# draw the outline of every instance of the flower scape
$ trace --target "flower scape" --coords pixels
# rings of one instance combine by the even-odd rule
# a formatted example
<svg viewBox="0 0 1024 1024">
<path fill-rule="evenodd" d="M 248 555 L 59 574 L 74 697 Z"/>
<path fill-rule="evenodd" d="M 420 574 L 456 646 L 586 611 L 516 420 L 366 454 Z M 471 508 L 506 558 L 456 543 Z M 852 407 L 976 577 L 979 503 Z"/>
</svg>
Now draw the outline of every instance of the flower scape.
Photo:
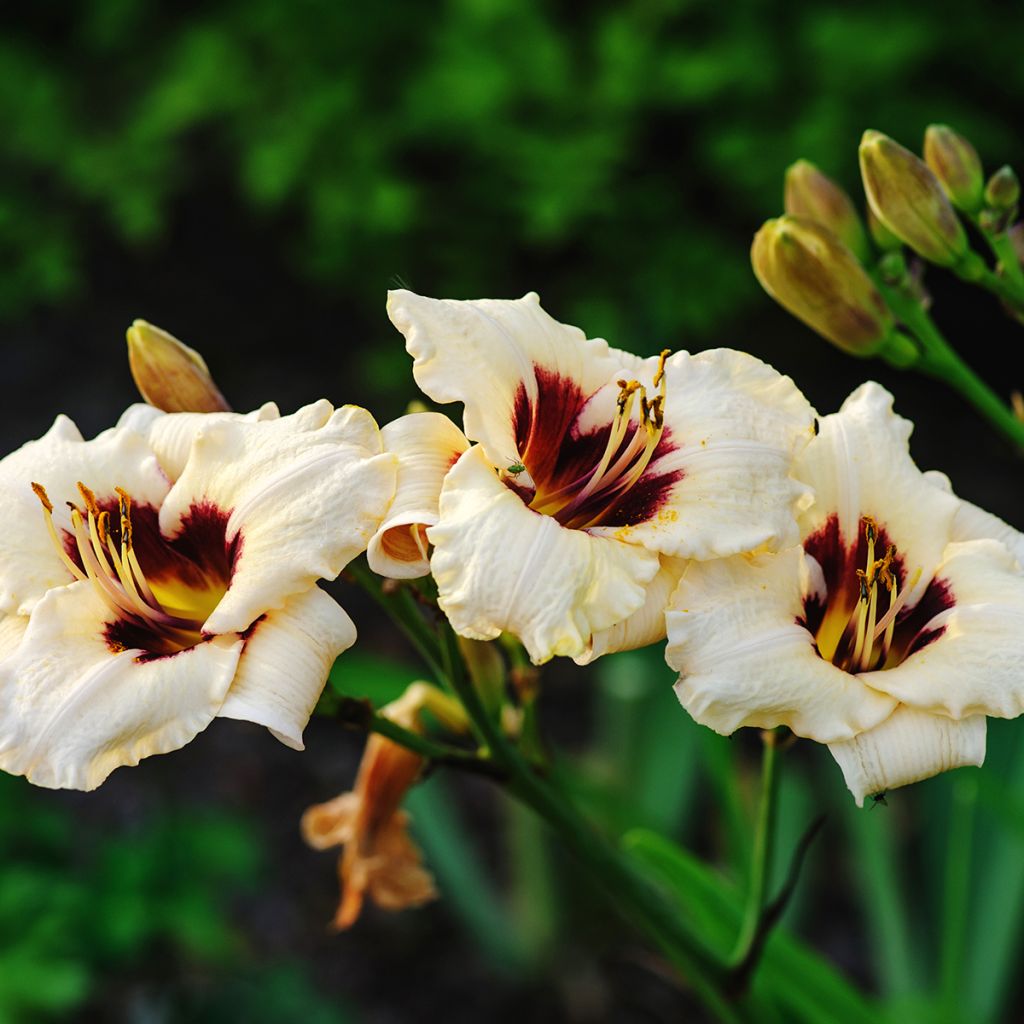
<svg viewBox="0 0 1024 1024">
<path fill-rule="evenodd" d="M 816 412 L 792 380 L 750 355 L 730 348 L 636 356 L 552 318 L 532 293 L 518 300 L 437 300 L 399 289 L 388 296 L 387 314 L 404 339 L 415 381 L 429 402 L 462 405 L 459 421 L 440 410 L 414 411 L 379 428 L 367 410 L 320 401 L 283 416 L 272 403 L 246 415 L 230 411 L 199 355 L 141 320 L 128 332 L 133 371 L 148 404 L 130 406 L 115 426 L 86 441 L 67 417 L 0 463 L 0 767 L 42 787 L 93 790 L 117 768 L 181 748 L 219 717 L 253 721 L 296 750 L 336 658 L 357 640 L 353 622 L 321 584 L 348 570 L 411 637 L 433 674 L 378 710 L 352 693 L 341 717 L 370 733 L 355 788 L 307 810 L 301 832 L 313 848 L 340 847 L 338 929 L 353 926 L 368 899 L 390 910 L 421 905 L 438 894 L 401 802 L 427 769 L 440 764 L 491 776 L 543 816 L 623 901 L 695 986 L 719 969 L 621 860 L 605 852 L 548 781 L 534 715 L 539 666 L 560 657 L 585 665 L 612 653 L 658 644 L 675 673 L 678 702 L 696 721 L 726 736 L 743 727 L 761 730 L 771 753 L 783 733 L 827 745 L 855 802 L 985 759 L 987 721 L 1024 712 L 1024 535 L 959 497 L 942 473 L 920 471 L 910 456 L 911 424 L 894 411 L 894 397 L 874 381 L 859 386 L 836 412 Z M 878 133 L 868 133 L 860 151 L 874 224 L 871 242 L 847 196 L 805 160 L 786 176 L 787 214 L 759 231 L 752 253 L 756 274 L 773 297 L 847 353 L 961 373 L 928 328 L 920 278 L 891 259 L 881 275 L 862 265 L 890 234 L 929 259 L 980 279 L 950 200 L 989 210 L 962 165 L 970 153 L 947 130 L 929 135 L 930 167 Z M 768 915 L 760 892 L 735 971 L 752 971 Z M 725 983 L 712 982 L 700 998 L 714 1008 Z M 1010 303 L 1015 275 L 1004 271 L 997 285 Z M 1018 429 L 991 412 L 1004 435 Z"/>
</svg>

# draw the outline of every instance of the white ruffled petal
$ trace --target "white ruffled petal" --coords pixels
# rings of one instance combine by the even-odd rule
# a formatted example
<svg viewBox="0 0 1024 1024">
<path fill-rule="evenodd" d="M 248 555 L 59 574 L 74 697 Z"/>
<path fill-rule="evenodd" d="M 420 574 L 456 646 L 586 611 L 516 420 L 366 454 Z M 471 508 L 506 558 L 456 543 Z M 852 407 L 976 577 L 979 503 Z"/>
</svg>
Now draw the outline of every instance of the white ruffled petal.
<svg viewBox="0 0 1024 1024">
<path fill-rule="evenodd" d="M 0 615 L 0 660 L 10 655 L 20 643 L 28 624 L 28 617 L 15 615 Z"/>
<path fill-rule="evenodd" d="M 51 590 L 35 607 L 20 644 L 0 665 L 0 769 L 25 776 L 34 784 L 51 788 L 94 789 L 118 766 L 137 764 L 142 758 L 180 748 L 205 729 L 222 704 L 236 668 L 243 642 L 238 636 L 217 637 L 175 655 L 137 660 L 141 651 L 113 651 L 103 633 L 112 614 L 86 581 Z"/>
<path fill-rule="evenodd" d="M 319 402 L 280 419 L 259 422 L 219 421 L 197 433 L 187 464 L 160 511 L 160 528 L 166 536 L 174 537 L 193 506 L 208 504 L 228 514 L 226 541 L 238 547 L 228 591 L 203 627 L 209 633 L 242 632 L 263 613 L 283 606 L 288 597 L 309 589 L 319 579 L 334 579 L 345 565 L 365 549 L 393 497 L 395 481 L 395 456 L 383 453 L 379 432 L 369 412 L 351 405 L 335 411 L 328 402 Z"/>
<path fill-rule="evenodd" d="M 848 741 L 830 744 L 829 749 L 842 770 L 845 781 L 858 806 L 863 806 L 864 798 L 932 777 L 945 771 L 964 766 L 982 766 L 986 751 L 986 719 L 984 715 L 976 715 L 960 721 L 901 706 L 881 724 Z"/>
<path fill-rule="evenodd" d="M 367 557 L 371 569 L 380 575 L 397 579 L 415 578 L 427 575 L 430 571 L 424 530 L 437 523 L 439 494 L 444 477 L 457 459 L 468 448 L 468 441 L 456 425 L 444 415 L 427 412 L 406 415 L 386 425 L 381 432 L 385 450 L 394 453 L 398 459 L 395 496 L 385 518 L 369 543 Z"/>
<path fill-rule="evenodd" d="M 645 588 L 644 604 L 627 618 L 606 629 L 593 634 L 585 652 L 573 658 L 577 664 L 586 665 L 606 654 L 637 649 L 664 640 L 666 635 L 665 614 L 671 598 L 687 564 L 686 560 L 662 556 L 658 573 Z"/>
<path fill-rule="evenodd" d="M 554 519 L 532 512 L 497 476 L 480 446 L 469 449 L 446 477 L 441 493 L 439 524 L 428 531 L 434 550 L 430 565 L 438 587 L 441 606 L 457 633 L 475 639 L 492 639 L 507 630 L 520 638 L 536 664 L 557 655 L 578 656 L 586 652 L 591 636 L 627 618 L 643 605 L 647 586 L 659 569 L 658 555 L 639 547 L 561 527 Z"/>
<path fill-rule="evenodd" d="M 48 532 L 43 509 L 30 484 L 37 482 L 45 488 L 54 507 L 53 520 L 58 533 L 71 529 L 67 501 L 83 502 L 78 489 L 79 480 L 94 491 L 98 500 L 116 503 L 115 487 L 127 489 L 136 504 L 150 504 L 158 508 L 170 486 L 144 437 L 132 431 L 109 431 L 87 442 L 68 418 L 60 415 L 46 435 L 30 442 L 0 461 L 0 520 L 5 524 L 0 536 L 0 613 L 27 615 L 49 589 L 69 583 L 73 578 L 62 562 Z"/>
<path fill-rule="evenodd" d="M 643 490 L 645 479 L 673 479 L 650 519 L 632 526 L 601 528 L 592 532 L 638 543 L 666 554 L 699 559 L 717 558 L 758 549 L 776 550 L 797 543 L 796 505 L 810 501 L 809 489 L 792 478 L 793 459 L 814 437 L 814 411 L 792 381 L 761 361 L 741 352 L 721 348 L 692 355 L 680 351 L 666 362 L 665 434 L 661 445 L 668 450 L 651 462 L 636 489 Z M 639 379 L 649 380 L 656 368 L 656 361 L 647 360 Z"/>
<path fill-rule="evenodd" d="M 586 397 L 620 373 L 624 354 L 615 352 L 601 339 L 587 339 L 580 329 L 557 322 L 542 309 L 535 292 L 517 300 L 434 300 L 402 290 L 389 292 L 387 313 L 406 339 L 406 347 L 414 359 L 413 373 L 419 387 L 436 402 L 463 402 L 465 407 L 464 420 L 467 437 L 482 444 L 494 466 L 516 462 L 515 421 L 517 392 L 522 385 L 527 401 L 537 399 L 539 374 L 560 378 L 560 387 L 575 388 Z"/>
<path fill-rule="evenodd" d="M 959 719 L 978 714 L 1011 719 L 1024 713 L 1024 581 L 1014 558 L 1001 542 L 985 539 L 949 545 L 937 578 L 948 582 L 955 604 L 938 614 L 926 628 L 937 636 L 896 667 L 864 677 L 871 685 L 914 707 Z"/>
<path fill-rule="evenodd" d="M 280 415 L 277 404 L 270 402 L 247 414 L 231 413 L 166 413 L 152 406 L 140 403 L 131 406 L 123 413 L 114 429 L 128 428 L 144 435 L 149 442 L 169 479 L 173 482 L 180 476 L 188 457 L 193 439 L 200 431 L 208 429 L 215 423 L 236 421 L 257 422 L 278 419 Z"/>
<path fill-rule="evenodd" d="M 820 657 L 810 634 L 797 620 L 804 614 L 803 595 L 810 587 L 807 575 L 811 568 L 800 547 L 776 555 L 744 556 L 688 564 L 666 615 L 668 639 L 666 661 L 681 674 L 675 690 L 681 703 L 697 721 L 726 736 L 744 725 L 762 728 L 789 727 L 795 734 L 821 742 L 833 742 L 850 738 L 884 720 L 896 706 L 895 700 L 870 688 L 856 675 L 845 673 Z"/>
<path fill-rule="evenodd" d="M 297 750 L 303 750 L 302 733 L 315 707 L 336 657 L 356 641 L 356 629 L 350 618 L 332 598 L 315 586 L 309 591 L 292 599 L 281 609 L 270 612 L 256 623 L 248 635 L 236 675 L 218 716 L 252 722 L 265 726 L 283 743 Z"/>
<path fill-rule="evenodd" d="M 862 518 L 871 515 L 895 546 L 909 577 L 921 568 L 921 577 L 907 603 L 915 604 L 940 563 L 958 511 L 959 500 L 934 485 L 918 469 L 909 455 L 909 438 L 914 425 L 892 412 L 892 396 L 877 383 L 867 382 L 848 396 L 839 413 L 822 418 L 819 434 L 797 459 L 793 475 L 814 487 L 815 503 L 799 518 L 804 538 L 824 526 L 829 517 L 836 516 L 845 548 L 852 548 L 863 531 Z"/>
</svg>

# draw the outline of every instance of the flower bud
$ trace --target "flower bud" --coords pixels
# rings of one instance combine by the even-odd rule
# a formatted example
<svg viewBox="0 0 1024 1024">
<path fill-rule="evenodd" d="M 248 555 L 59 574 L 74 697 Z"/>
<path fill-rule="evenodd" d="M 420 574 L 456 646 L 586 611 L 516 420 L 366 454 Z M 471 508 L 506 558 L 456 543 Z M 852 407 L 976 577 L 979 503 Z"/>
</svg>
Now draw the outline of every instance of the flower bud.
<svg viewBox="0 0 1024 1024">
<path fill-rule="evenodd" d="M 984 197 L 986 204 L 991 208 L 998 211 L 1014 211 L 1020 199 L 1020 186 L 1018 178 L 1010 166 L 1004 165 L 991 176 L 985 188 Z"/>
<path fill-rule="evenodd" d="M 981 161 L 975 149 L 967 139 L 948 126 L 937 124 L 927 127 L 924 140 L 924 155 L 927 165 L 933 172 L 952 203 L 961 210 L 972 215 L 977 213 L 983 203 L 984 183 Z"/>
<path fill-rule="evenodd" d="M 862 262 L 866 262 L 871 254 L 866 232 L 854 204 L 846 192 L 808 160 L 798 160 L 786 170 L 784 190 L 784 207 L 787 214 L 813 221 L 828 229 Z"/>
<path fill-rule="evenodd" d="M 765 223 L 755 236 L 751 252 L 753 270 L 764 289 L 786 309 L 843 350 L 855 355 L 866 356 L 879 352 L 893 333 L 894 321 L 890 310 L 867 274 L 847 247 L 825 228 L 815 222 L 792 216 L 785 216 Z"/>
<path fill-rule="evenodd" d="M 903 246 L 902 241 L 887 228 L 877 217 L 869 207 L 867 215 L 868 230 L 875 244 L 883 253 L 901 250 Z"/>
<path fill-rule="evenodd" d="M 880 132 L 870 130 L 864 133 L 859 151 L 862 178 L 870 207 L 882 224 L 925 259 L 942 266 L 954 266 L 962 261 L 969 251 L 966 233 L 936 177 L 924 162 L 908 150 Z"/>
<path fill-rule="evenodd" d="M 127 332 L 129 363 L 133 378 L 140 393 L 147 403 L 166 412 L 206 412 L 230 411 L 230 406 L 216 386 L 201 355 L 166 332 L 143 320 L 136 320 Z"/>
</svg>

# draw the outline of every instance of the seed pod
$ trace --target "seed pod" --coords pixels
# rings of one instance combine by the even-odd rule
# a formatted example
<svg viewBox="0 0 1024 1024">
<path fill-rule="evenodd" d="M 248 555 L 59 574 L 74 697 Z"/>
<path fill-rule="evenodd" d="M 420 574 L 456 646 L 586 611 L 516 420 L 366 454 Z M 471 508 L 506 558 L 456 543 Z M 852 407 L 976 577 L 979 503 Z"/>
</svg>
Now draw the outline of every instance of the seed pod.
<svg viewBox="0 0 1024 1024">
<path fill-rule="evenodd" d="M 215 384 L 201 355 L 166 332 L 143 320 L 136 320 L 127 332 L 129 363 L 133 378 L 140 393 L 147 403 L 166 412 L 210 412 L 227 411 L 231 408 Z"/>
<path fill-rule="evenodd" d="M 924 162 L 908 150 L 880 132 L 870 130 L 864 133 L 859 152 L 862 177 L 870 208 L 885 227 L 925 259 L 941 266 L 954 266 L 962 261 L 968 252 L 968 240 L 962 225 L 935 175 Z"/>
<path fill-rule="evenodd" d="M 946 125 L 936 124 L 927 128 L 924 140 L 924 155 L 927 165 L 933 172 L 952 203 L 961 210 L 973 216 L 981 209 L 984 196 L 984 181 L 981 161 L 972 144 L 964 137 Z"/>
<path fill-rule="evenodd" d="M 763 288 L 788 311 L 843 350 L 853 355 L 866 356 L 875 354 L 886 345 L 894 331 L 894 319 L 886 303 L 854 255 L 827 229 L 812 221 L 788 215 L 765 223 L 755 236 L 751 252 L 752 267 Z"/>
<path fill-rule="evenodd" d="M 863 263 L 872 256 L 864 226 L 851 199 L 841 187 L 808 160 L 798 160 L 786 170 L 784 190 L 784 207 L 787 214 L 813 221 L 828 229 Z"/>
</svg>

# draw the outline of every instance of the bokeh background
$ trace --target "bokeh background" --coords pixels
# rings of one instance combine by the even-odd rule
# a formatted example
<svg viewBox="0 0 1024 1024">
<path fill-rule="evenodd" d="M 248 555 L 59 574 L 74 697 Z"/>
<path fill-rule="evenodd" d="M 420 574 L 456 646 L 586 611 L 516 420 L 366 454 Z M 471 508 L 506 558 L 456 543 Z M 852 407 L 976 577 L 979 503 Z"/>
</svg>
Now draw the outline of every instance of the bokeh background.
<svg viewBox="0 0 1024 1024">
<path fill-rule="evenodd" d="M 551 313 L 629 350 L 739 346 L 789 372 L 823 413 L 869 375 L 882 379 L 917 425 L 912 448 L 921 466 L 946 470 L 961 493 L 1023 528 L 1021 461 L 943 386 L 843 357 L 768 302 L 749 273 L 748 244 L 760 222 L 780 211 L 783 168 L 803 155 L 855 191 L 857 139 L 872 126 L 916 148 L 929 121 L 948 122 L 972 138 L 988 167 L 1023 163 L 1024 8 L 999 3 L 851 4 L 605 0 L 584 5 L 540 0 L 406 0 L 370 5 L 323 0 L 215 0 L 159 5 L 149 0 L 38 1 L 0 13 L 0 447 L 5 452 L 44 431 L 59 410 L 91 434 L 110 424 L 133 397 L 122 333 L 140 315 L 202 350 L 225 394 L 240 409 L 274 398 L 287 410 L 321 396 L 368 405 L 384 423 L 415 397 L 407 356 L 383 309 L 386 289 L 401 284 L 437 297 L 512 297 L 536 289 Z M 549 846 L 537 826 L 486 786 L 437 775 L 414 792 L 410 807 L 445 900 L 401 917 L 370 911 L 348 935 L 327 932 L 337 890 L 332 857 L 304 849 L 296 831 L 302 808 L 350 787 L 361 741 L 324 718 L 311 724 L 304 756 L 241 723 L 219 722 L 184 751 L 118 773 L 94 796 L 36 791 L 19 779 L 0 777 L 0 1021 L 514 1021 L 699 1021 L 689 1001 Z M 822 807 L 830 815 L 786 924 L 865 988 L 910 1013 L 944 984 L 965 1021 L 1015 1020 L 1024 882 L 1024 725 L 995 722 L 970 833 L 953 830 L 974 859 L 963 907 L 949 906 L 947 856 L 958 777 L 935 779 L 856 815 L 827 756 L 801 745 L 787 756 L 779 846 L 784 853 Z M 757 749 L 696 729 L 676 706 L 658 652 L 608 659 L 585 676 L 562 666 L 548 672 L 543 707 L 549 734 L 572 755 L 579 795 L 609 831 L 652 824 L 693 845 L 729 878 L 742 877 Z M 993 302 L 933 272 L 937 321 L 986 378 L 1007 394 L 1023 338 Z M 418 674 L 414 659 L 350 588 L 340 591 L 364 638 L 336 667 L 334 689 L 384 698 Z M 958 954 L 934 939 L 943 920 L 966 938 Z"/>
</svg>

